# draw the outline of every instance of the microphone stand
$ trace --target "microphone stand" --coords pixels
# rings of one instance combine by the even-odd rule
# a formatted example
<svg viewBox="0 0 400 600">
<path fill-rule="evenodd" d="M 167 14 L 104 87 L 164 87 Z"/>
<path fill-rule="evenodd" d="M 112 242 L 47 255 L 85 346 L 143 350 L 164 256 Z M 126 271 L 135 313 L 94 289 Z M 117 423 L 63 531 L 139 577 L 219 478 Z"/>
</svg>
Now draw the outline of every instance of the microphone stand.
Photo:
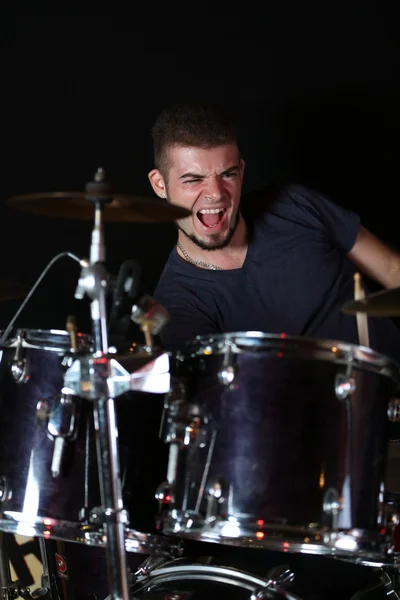
<svg viewBox="0 0 400 600">
<path fill-rule="evenodd" d="M 129 593 L 125 551 L 125 528 L 126 516 L 123 509 L 118 448 L 117 442 L 118 438 L 114 401 L 108 390 L 108 379 L 111 370 L 108 352 L 106 306 L 106 291 L 108 276 L 103 263 L 105 259 L 105 249 L 103 227 L 103 206 L 112 200 L 111 188 L 105 181 L 104 169 L 98 169 L 93 181 L 86 185 L 87 198 L 93 202 L 95 211 L 90 250 L 90 259 L 87 266 L 83 266 L 75 293 L 76 299 L 83 299 L 86 294 L 91 299 L 91 317 L 93 332 L 94 354 L 93 367 L 85 377 L 85 385 L 89 384 L 94 393 L 93 408 L 102 510 L 103 514 L 98 516 L 103 520 L 107 541 L 106 547 L 110 596 L 114 600 L 129 600 Z"/>
</svg>

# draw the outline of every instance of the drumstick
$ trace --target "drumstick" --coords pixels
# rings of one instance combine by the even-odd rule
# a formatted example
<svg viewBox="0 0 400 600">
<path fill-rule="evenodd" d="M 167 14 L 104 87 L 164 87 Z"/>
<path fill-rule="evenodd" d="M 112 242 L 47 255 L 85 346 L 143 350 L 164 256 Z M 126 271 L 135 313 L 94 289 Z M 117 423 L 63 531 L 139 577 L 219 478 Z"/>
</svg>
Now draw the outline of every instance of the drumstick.
<svg viewBox="0 0 400 600">
<path fill-rule="evenodd" d="M 77 327 L 75 317 L 71 315 L 70 314 L 67 318 L 66 324 L 66 328 L 70 335 L 71 347 L 72 350 L 76 351 L 78 346 L 77 337 L 78 330 Z"/>
<path fill-rule="evenodd" d="M 356 315 L 359 343 L 362 346 L 369 347 L 368 316 L 364 313 L 357 312 Z M 356 301 L 364 298 L 365 296 L 364 290 L 361 281 L 361 277 L 360 273 L 355 273 L 354 278 L 354 298 Z"/>
<path fill-rule="evenodd" d="M 142 324 L 141 328 L 145 338 L 145 345 L 151 348 L 153 344 L 153 340 L 151 330 L 150 324 L 149 320 L 144 319 L 142 323 Z"/>
</svg>

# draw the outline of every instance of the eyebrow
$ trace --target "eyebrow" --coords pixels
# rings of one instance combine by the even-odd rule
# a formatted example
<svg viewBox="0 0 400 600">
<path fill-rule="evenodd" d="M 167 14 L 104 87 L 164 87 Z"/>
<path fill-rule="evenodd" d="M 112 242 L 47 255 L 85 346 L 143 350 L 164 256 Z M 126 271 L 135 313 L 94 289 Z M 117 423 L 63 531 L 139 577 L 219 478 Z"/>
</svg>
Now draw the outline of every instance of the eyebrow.
<svg viewBox="0 0 400 600">
<path fill-rule="evenodd" d="M 180 176 L 179 179 L 194 178 L 204 179 L 207 176 L 200 174 L 191 172 L 187 172 Z M 230 167 L 226 169 L 225 169 L 220 173 L 217 175 L 224 175 L 230 172 L 235 171 L 239 171 L 239 167 L 238 165 L 234 165 Z"/>
</svg>

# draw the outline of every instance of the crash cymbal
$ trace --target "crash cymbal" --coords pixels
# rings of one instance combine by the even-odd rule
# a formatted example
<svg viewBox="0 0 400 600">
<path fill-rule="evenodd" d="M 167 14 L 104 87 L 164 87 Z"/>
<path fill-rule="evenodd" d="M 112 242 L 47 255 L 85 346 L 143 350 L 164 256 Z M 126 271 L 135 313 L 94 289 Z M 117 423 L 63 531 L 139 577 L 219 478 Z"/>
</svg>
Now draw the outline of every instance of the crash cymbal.
<svg viewBox="0 0 400 600">
<path fill-rule="evenodd" d="M 5 202 L 8 206 L 23 212 L 34 214 L 67 219 L 86 220 L 94 220 L 94 203 L 84 192 L 49 192 L 20 195 L 11 197 Z M 145 223 L 170 222 L 191 215 L 190 211 L 178 206 L 156 198 L 141 196 L 135 196 L 112 194 L 112 200 L 104 204 L 103 217 L 104 222 L 141 222 Z"/>
<path fill-rule="evenodd" d="M 0 280 L 0 302 L 3 301 L 18 299 L 24 298 L 28 293 L 30 291 L 30 287 L 25 285 L 19 284 L 15 282 L 4 280 Z"/>
<path fill-rule="evenodd" d="M 400 316 L 400 287 L 381 291 L 369 295 L 359 300 L 345 303 L 342 307 L 342 312 L 348 314 L 365 313 L 370 316 L 380 316 L 395 317 Z"/>
</svg>

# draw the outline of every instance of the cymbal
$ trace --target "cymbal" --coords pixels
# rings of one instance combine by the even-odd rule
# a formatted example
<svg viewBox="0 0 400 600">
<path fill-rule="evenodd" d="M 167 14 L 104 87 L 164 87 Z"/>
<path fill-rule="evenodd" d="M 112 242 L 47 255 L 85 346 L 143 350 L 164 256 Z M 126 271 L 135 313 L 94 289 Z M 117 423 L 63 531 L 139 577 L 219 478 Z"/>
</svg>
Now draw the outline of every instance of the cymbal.
<svg viewBox="0 0 400 600">
<path fill-rule="evenodd" d="M 345 303 L 342 307 L 342 312 L 349 314 L 354 314 L 358 312 L 365 313 L 371 316 L 382 316 L 395 317 L 400 316 L 400 287 L 380 291 L 369 295 L 359 300 Z"/>
<path fill-rule="evenodd" d="M 20 299 L 26 296 L 30 290 L 30 287 L 25 285 L 19 284 L 15 282 L 4 280 L 0 280 L 0 302 L 9 300 Z"/>
<path fill-rule="evenodd" d="M 94 220 L 94 203 L 84 192 L 48 192 L 13 196 L 6 201 L 6 205 L 17 210 L 28 213 L 66 219 L 87 220 Z M 103 217 L 104 222 L 141 222 L 145 223 L 166 222 L 171 222 L 190 215 L 192 211 L 156 198 L 141 196 L 135 196 L 112 194 L 112 200 L 104 204 Z"/>
</svg>

